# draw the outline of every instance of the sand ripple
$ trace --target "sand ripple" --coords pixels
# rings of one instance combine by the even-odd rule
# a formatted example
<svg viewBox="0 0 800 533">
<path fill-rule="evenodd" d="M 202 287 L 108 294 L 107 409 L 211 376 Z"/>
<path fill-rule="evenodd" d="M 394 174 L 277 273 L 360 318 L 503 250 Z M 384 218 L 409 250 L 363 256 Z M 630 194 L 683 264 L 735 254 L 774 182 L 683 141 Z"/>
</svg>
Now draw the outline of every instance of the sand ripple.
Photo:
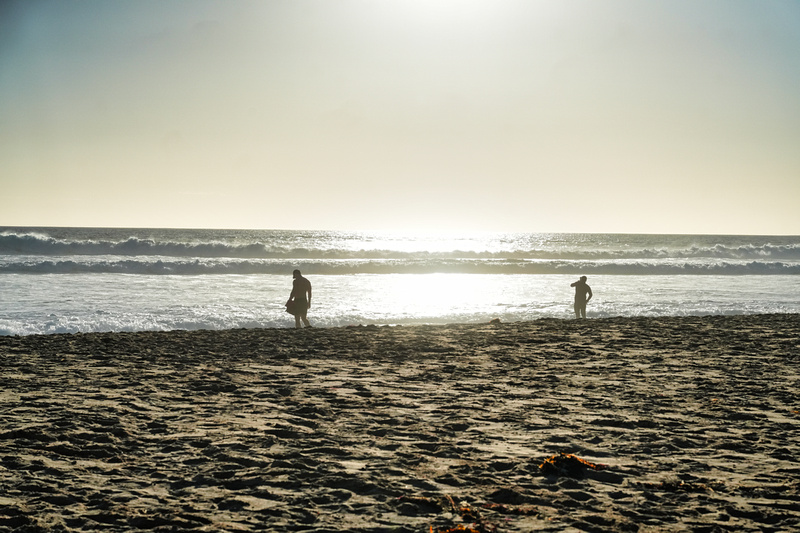
<svg viewBox="0 0 800 533">
<path fill-rule="evenodd" d="M 514 324 L 136 333 L 0 337 L 0 531 L 386 531 L 411 532 L 446 531 L 460 525 L 480 531 L 787 531 L 800 528 L 800 319 L 797 314 L 740 317 L 610 319 L 583 321 L 545 320 Z M 542 469 L 544 460 L 561 453 L 572 454 L 598 468 Z"/>
</svg>

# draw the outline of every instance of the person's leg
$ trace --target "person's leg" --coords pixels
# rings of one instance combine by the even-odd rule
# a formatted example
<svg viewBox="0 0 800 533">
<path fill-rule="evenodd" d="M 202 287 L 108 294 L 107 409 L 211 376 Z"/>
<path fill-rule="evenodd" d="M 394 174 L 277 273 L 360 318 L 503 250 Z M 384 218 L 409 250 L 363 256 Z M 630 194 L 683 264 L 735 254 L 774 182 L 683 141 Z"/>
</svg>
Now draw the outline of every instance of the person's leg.
<svg viewBox="0 0 800 533">
<path fill-rule="evenodd" d="M 300 317 L 300 315 L 298 314 L 293 316 L 295 316 L 295 325 L 296 329 L 297 329 L 301 328 Z"/>
<path fill-rule="evenodd" d="M 584 302 L 580 307 L 580 314 L 582 319 L 585 319 L 586 317 L 586 305 Z"/>
<path fill-rule="evenodd" d="M 574 306 L 574 310 L 576 319 L 580 318 L 580 306 L 578 302 L 575 302 Z"/>
</svg>

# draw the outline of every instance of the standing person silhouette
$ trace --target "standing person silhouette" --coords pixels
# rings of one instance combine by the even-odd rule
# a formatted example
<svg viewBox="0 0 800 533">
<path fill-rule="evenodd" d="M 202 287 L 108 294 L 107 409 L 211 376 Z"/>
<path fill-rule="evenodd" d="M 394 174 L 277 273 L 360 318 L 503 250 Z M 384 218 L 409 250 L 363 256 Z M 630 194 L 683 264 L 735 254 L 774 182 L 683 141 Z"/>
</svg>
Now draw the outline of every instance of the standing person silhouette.
<svg viewBox="0 0 800 533">
<path fill-rule="evenodd" d="M 307 318 L 307 310 L 311 307 L 312 287 L 310 281 L 301 275 L 300 270 L 293 270 L 293 288 L 286 303 L 287 311 L 294 315 L 295 319 L 296 328 L 301 328 L 301 319 L 306 327 L 312 327 Z"/>
<path fill-rule="evenodd" d="M 576 319 L 586 318 L 586 305 L 593 295 L 591 289 L 587 283 L 587 276 L 581 276 L 579 280 L 571 284 L 570 286 L 575 288 L 574 311 L 575 311 Z"/>
</svg>

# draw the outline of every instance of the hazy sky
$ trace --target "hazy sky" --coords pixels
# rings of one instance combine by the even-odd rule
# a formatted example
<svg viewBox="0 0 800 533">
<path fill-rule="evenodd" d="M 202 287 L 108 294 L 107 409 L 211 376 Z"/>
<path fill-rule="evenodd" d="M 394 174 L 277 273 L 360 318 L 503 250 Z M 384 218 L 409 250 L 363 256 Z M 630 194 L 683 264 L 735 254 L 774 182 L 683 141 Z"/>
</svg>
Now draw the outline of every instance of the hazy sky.
<svg viewBox="0 0 800 533">
<path fill-rule="evenodd" d="M 608 0 L 337 0 L 223 1 L 5 0 L 0 11 L 0 225 L 265 228 L 308 229 L 408 229 L 518 231 L 800 234 L 800 1 Z"/>
</svg>

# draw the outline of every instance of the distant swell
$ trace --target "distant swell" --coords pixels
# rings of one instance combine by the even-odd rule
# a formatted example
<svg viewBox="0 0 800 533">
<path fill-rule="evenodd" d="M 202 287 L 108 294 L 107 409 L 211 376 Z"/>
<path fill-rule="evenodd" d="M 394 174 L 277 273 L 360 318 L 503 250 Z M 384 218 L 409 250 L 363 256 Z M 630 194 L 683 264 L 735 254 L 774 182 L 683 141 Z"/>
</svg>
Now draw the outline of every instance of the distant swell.
<svg viewBox="0 0 800 533">
<path fill-rule="evenodd" d="M 155 240 L 132 237 L 122 240 L 61 240 L 43 234 L 5 232 L 0 234 L 0 256 L 41 256 L 59 258 L 73 256 L 94 256 L 237 259 L 316 260 L 390 260 L 420 262 L 472 260 L 497 261 L 585 261 L 666 260 L 670 259 L 752 261 L 758 266 L 784 261 L 789 262 L 800 261 L 800 245 L 763 245 L 729 246 L 719 245 L 707 247 L 690 246 L 685 248 L 648 248 L 617 250 L 595 249 L 544 250 L 515 248 L 503 251 L 464 251 L 458 250 L 439 252 L 385 250 L 377 249 L 314 249 L 291 247 L 259 242 L 239 245 L 217 242 L 160 242 Z"/>
<path fill-rule="evenodd" d="M 71 241 L 55 239 L 46 235 L 5 233 L 0 235 L 0 254 L 29 255 L 53 255 L 57 256 L 76 255 L 158 256 L 175 257 L 220 257 L 249 258 L 270 257 L 263 244 L 255 244 L 236 246 L 220 243 L 195 243 L 161 242 L 133 237 L 123 241 Z"/>
</svg>

